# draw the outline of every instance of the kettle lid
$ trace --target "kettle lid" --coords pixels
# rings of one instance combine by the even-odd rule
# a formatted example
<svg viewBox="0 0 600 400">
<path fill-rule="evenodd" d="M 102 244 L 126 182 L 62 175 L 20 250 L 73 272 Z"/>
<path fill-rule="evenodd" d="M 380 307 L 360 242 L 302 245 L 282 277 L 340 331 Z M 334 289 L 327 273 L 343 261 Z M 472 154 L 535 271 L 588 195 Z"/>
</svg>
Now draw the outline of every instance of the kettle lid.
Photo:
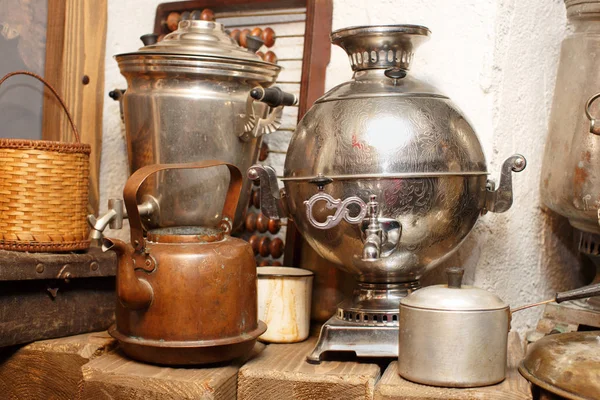
<svg viewBox="0 0 600 400">
<path fill-rule="evenodd" d="M 405 298 L 401 299 L 400 304 L 404 306 L 430 310 L 453 311 L 485 311 L 498 310 L 508 308 L 508 305 L 496 295 L 483 289 L 471 286 L 462 285 L 462 278 L 464 274 L 464 269 L 459 267 L 451 267 L 446 269 L 448 281 L 447 285 L 436 285 L 427 287 L 417 290 Z"/>
</svg>

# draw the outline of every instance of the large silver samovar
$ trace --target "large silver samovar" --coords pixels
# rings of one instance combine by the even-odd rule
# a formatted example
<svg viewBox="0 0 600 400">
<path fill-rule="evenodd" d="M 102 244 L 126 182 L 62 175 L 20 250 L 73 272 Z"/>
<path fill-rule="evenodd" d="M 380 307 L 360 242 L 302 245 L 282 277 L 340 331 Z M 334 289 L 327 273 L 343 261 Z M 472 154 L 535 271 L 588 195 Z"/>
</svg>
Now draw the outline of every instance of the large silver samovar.
<svg viewBox="0 0 600 400">
<path fill-rule="evenodd" d="M 120 70 L 127 81 L 127 88 L 121 99 L 122 113 L 126 128 L 128 155 L 131 173 L 146 165 L 184 163 L 214 159 L 230 163 L 245 171 L 257 160 L 263 135 L 275 131 L 280 125 L 282 106 L 294 103 L 295 97 L 270 86 L 274 84 L 281 69 L 278 65 L 262 61 L 254 52 L 239 46 L 225 31 L 223 25 L 217 22 L 197 20 L 187 20 L 179 23 L 177 30 L 167 35 L 159 42 L 152 40 L 138 51 L 116 55 Z M 167 171 L 159 173 L 141 187 L 138 198 L 146 227 L 195 226 L 216 226 L 220 221 L 229 181 L 228 168 L 220 167 L 215 171 Z M 251 187 L 250 182 L 245 179 L 235 218 L 237 224 L 242 222 Z M 122 210 L 121 201 L 112 205 Z"/>
<path fill-rule="evenodd" d="M 482 147 L 471 125 L 453 102 L 430 85 L 407 74 L 415 49 L 429 37 L 430 31 L 423 26 L 395 25 L 346 28 L 331 33 L 331 41 L 347 51 L 354 74 L 353 79 L 332 89 L 317 101 L 300 122 L 290 143 L 285 162 L 283 191 L 279 193 L 275 172 L 271 167 L 255 165 L 248 172 L 251 179 L 260 179 L 262 209 L 269 217 L 289 216 L 312 247 L 322 256 L 356 277 L 357 285 L 353 297 L 341 303 L 336 314 L 323 326 L 318 344 L 308 358 L 309 362 L 319 362 L 324 351 L 354 351 L 358 356 L 397 357 L 399 299 L 419 287 L 419 277 L 446 258 L 462 243 L 482 212 L 505 212 L 512 204 L 511 171 L 518 172 L 526 167 L 526 159 L 516 154 L 503 163 L 499 185 L 490 180 Z"/>
</svg>

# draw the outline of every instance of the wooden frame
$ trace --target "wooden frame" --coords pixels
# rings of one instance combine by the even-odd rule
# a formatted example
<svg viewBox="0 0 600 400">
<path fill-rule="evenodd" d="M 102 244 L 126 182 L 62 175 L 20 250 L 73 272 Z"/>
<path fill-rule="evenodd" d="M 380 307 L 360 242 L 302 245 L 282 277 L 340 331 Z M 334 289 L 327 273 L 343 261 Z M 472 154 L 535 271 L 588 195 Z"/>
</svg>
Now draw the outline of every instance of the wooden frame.
<svg viewBox="0 0 600 400">
<path fill-rule="evenodd" d="M 104 73 L 107 19 L 107 0 L 48 0 L 48 17 L 47 24 L 45 77 L 61 95 L 70 111 L 79 130 L 82 142 L 90 144 L 92 148 L 90 159 L 90 187 L 89 212 L 98 213 L 100 160 L 102 148 L 102 127 L 104 92 Z M 48 140 L 71 142 L 73 138 L 66 116 L 52 95 L 47 92 L 44 98 L 42 138 Z"/>
<path fill-rule="evenodd" d="M 255 10 L 274 9 L 306 8 L 306 14 L 301 82 L 299 98 L 298 122 L 313 104 L 325 91 L 326 68 L 329 63 L 331 53 L 330 34 L 332 27 L 333 1 L 328 0 L 191 0 L 166 3 L 160 4 L 157 8 L 154 29 L 154 33 L 158 35 L 169 33 L 164 23 L 168 14 L 173 11 L 189 11 L 197 9 L 209 8 L 216 13 L 226 11 L 238 11 L 245 12 Z M 290 265 L 299 266 L 303 241 L 292 221 L 288 220 L 284 258 L 284 265 Z"/>
</svg>

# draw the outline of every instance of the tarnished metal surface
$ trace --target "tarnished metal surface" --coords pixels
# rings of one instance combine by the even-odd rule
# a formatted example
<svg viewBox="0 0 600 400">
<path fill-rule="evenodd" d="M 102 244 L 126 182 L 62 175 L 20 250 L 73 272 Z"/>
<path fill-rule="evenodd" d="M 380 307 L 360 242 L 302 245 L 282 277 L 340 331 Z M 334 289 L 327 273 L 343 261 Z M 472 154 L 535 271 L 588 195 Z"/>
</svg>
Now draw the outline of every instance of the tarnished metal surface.
<svg viewBox="0 0 600 400">
<path fill-rule="evenodd" d="M 562 45 L 543 161 L 541 180 L 541 197 L 543 202 L 554 211 L 566 217 L 575 228 L 585 232 L 600 234 L 597 211 L 600 207 L 600 137 L 590 133 L 590 122 L 586 116 L 586 101 L 600 89 L 600 77 L 597 73 L 597 66 L 600 59 L 600 1 L 595 0 L 583 1 L 568 0 L 566 3 L 571 32 L 564 40 Z M 598 115 L 598 107 L 594 106 L 591 110 L 592 115 Z"/>
<path fill-rule="evenodd" d="M 508 332 L 511 318 L 509 306 L 491 292 L 471 286 L 462 286 L 462 277 L 465 271 L 461 268 L 448 268 L 446 272 L 448 276 L 448 284 L 431 286 L 416 291 L 400 301 L 399 359 L 398 372 L 403 378 L 419 383 L 447 387 L 475 387 L 495 384 L 505 379 L 506 369 Z"/>
<path fill-rule="evenodd" d="M 249 96 L 253 88 L 271 86 L 275 81 L 281 68 L 274 64 L 264 62 L 256 55 L 238 46 L 225 32 L 222 24 L 208 21 L 182 21 L 178 30 L 167 35 L 163 41 L 135 52 L 117 55 L 120 71 L 127 80 L 127 89 L 122 98 L 123 112 L 126 127 L 129 163 L 131 172 L 150 164 L 169 164 L 191 162 L 214 158 L 231 163 L 245 171 L 257 160 L 263 133 L 272 131 L 278 119 L 276 114 L 281 112 L 280 106 L 271 110 L 267 105 Z M 226 168 L 220 168 L 215 171 L 164 171 L 149 180 L 140 191 L 140 198 L 150 196 L 158 200 L 158 210 L 145 223 L 149 228 L 188 225 L 203 226 L 216 226 L 221 220 L 220 212 L 225 200 L 229 177 Z M 241 224 L 251 187 L 245 182 L 235 220 Z"/>
<path fill-rule="evenodd" d="M 572 400 L 597 400 L 600 396 L 600 331 L 592 331 L 588 332 L 574 332 L 547 336 L 530 345 L 527 355 L 519 367 L 519 371 L 524 377 L 535 385 L 551 393 Z"/>
<path fill-rule="evenodd" d="M 134 173 L 127 182 L 124 191 L 124 199 L 130 219 L 132 246 L 117 240 L 104 239 L 104 248 L 112 247 L 118 254 L 116 326 L 109 332 L 121 342 L 124 351 L 132 357 L 143 361 L 161 364 L 202 364 L 228 360 L 242 355 L 251 349 L 257 337 L 266 330 L 266 326 L 257 320 L 256 264 L 251 246 L 247 242 L 228 236 L 231 226 L 227 221 L 233 218 L 242 184 L 240 171 L 229 163 L 206 161 L 197 163 L 147 166 Z M 222 211 L 224 227 L 220 229 L 189 227 L 159 229 L 148 232 L 147 240 L 143 236 L 136 201 L 136 193 L 148 176 L 164 169 L 205 168 L 223 166 L 230 168 L 231 178 L 224 207 Z"/>
</svg>

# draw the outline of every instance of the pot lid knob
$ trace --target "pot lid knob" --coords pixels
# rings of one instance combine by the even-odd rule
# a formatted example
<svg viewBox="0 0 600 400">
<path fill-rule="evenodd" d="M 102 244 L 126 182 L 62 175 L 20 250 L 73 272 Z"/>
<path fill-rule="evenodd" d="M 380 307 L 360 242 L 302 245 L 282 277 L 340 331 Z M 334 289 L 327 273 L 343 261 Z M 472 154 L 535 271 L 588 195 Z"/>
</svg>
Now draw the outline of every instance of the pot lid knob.
<svg viewBox="0 0 600 400">
<path fill-rule="evenodd" d="M 446 270 L 448 285 L 449 288 L 456 288 L 460 289 L 462 285 L 462 281 L 464 274 L 464 269 L 460 267 L 450 267 L 446 269 Z"/>
</svg>

